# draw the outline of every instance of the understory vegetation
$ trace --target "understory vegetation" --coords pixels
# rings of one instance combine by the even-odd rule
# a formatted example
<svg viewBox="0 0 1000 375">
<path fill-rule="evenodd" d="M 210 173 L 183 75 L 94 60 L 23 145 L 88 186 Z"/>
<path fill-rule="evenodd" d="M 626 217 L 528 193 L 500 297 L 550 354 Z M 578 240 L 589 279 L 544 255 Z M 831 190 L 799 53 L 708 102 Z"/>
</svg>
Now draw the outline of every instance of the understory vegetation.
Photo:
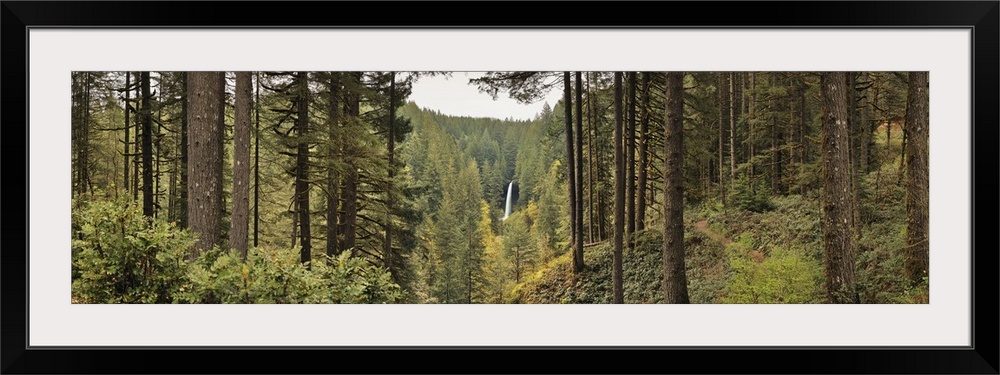
<svg viewBox="0 0 1000 375">
<path fill-rule="evenodd" d="M 929 303 L 926 73 L 914 72 L 482 72 L 462 82 L 483 94 L 537 104 L 551 92 L 562 91 L 562 99 L 546 102 L 532 119 L 453 116 L 410 100 L 420 80 L 443 78 L 446 72 L 74 72 L 72 78 L 72 301 L 80 303 L 266 303 L 526 303 L 695 303 L 704 304 Z"/>
</svg>

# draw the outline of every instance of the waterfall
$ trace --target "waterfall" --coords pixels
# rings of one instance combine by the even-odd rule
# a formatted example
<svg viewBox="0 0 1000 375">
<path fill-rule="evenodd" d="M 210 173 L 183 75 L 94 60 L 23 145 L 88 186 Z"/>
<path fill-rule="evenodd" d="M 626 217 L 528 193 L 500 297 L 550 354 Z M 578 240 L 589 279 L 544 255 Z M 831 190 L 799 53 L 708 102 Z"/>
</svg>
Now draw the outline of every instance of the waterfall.
<svg viewBox="0 0 1000 375">
<path fill-rule="evenodd" d="M 508 187 L 508 190 L 506 200 L 505 215 L 502 219 L 502 220 L 506 220 L 510 215 L 512 210 L 512 198 L 513 185 L 513 181 L 511 181 Z"/>
</svg>

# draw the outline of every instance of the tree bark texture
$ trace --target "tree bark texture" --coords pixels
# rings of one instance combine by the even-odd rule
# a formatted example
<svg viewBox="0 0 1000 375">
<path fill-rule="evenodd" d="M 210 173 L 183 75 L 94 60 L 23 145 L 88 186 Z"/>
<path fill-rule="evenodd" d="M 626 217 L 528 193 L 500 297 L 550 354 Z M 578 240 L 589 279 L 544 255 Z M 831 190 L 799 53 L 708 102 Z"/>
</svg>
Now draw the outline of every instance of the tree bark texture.
<svg viewBox="0 0 1000 375">
<path fill-rule="evenodd" d="M 666 76 L 665 99 L 664 178 L 664 240 L 663 255 L 665 303 L 689 303 L 689 298 L 685 270 L 683 214 L 684 157 L 683 142 L 683 72 L 667 72 Z"/>
<path fill-rule="evenodd" d="M 905 276 L 915 284 L 928 276 L 929 262 L 929 209 L 928 202 L 929 196 L 928 151 L 929 127 L 929 81 L 928 72 L 910 72 L 909 77 L 905 126 L 908 140 L 906 147 L 906 168 L 907 178 L 906 201 L 907 224 L 904 269 Z"/>
<path fill-rule="evenodd" d="M 327 240 L 326 247 L 326 255 L 332 257 L 340 253 L 338 238 L 339 214 L 339 182 L 334 163 L 338 158 L 340 151 L 338 145 L 341 143 L 338 136 L 341 108 L 340 72 L 332 72 L 329 84 L 329 114 L 327 120 L 328 144 L 327 159 L 327 195 L 326 218 L 327 222 L 326 231 Z"/>
<path fill-rule="evenodd" d="M 218 186 L 222 184 L 222 172 L 217 161 L 221 159 L 218 145 L 222 140 L 219 124 L 219 109 L 221 92 L 219 82 L 222 72 L 188 72 L 187 89 L 189 138 L 188 143 L 188 206 L 189 212 L 188 223 L 191 230 L 198 237 L 193 249 L 200 251 L 210 250 L 220 239 L 222 200 L 218 193 Z"/>
<path fill-rule="evenodd" d="M 823 197 L 822 201 L 826 275 L 826 289 L 830 303 L 858 303 L 858 295 L 855 289 L 856 278 L 855 271 L 855 243 L 851 224 L 853 195 L 851 190 L 850 159 L 849 107 L 847 101 L 845 72 L 824 72 L 821 76 L 821 88 L 824 111 L 822 121 Z"/>
<path fill-rule="evenodd" d="M 623 249 L 625 210 L 625 157 L 623 147 L 624 127 L 622 101 L 622 72 L 614 72 L 614 115 L 615 119 L 614 132 L 615 186 L 614 219 L 613 250 L 612 256 L 613 260 L 613 303 L 619 304 L 623 303 L 622 257 Z"/>
<path fill-rule="evenodd" d="M 577 240 L 574 244 L 574 270 L 582 270 L 584 266 L 583 250 L 584 238 L 584 213 L 583 198 L 584 194 L 583 169 L 583 130 L 582 97 L 582 73 L 578 71 L 575 74 L 575 82 L 576 100 L 575 104 L 576 112 L 575 151 L 576 156 L 575 171 L 575 187 L 576 191 L 574 199 L 576 216 L 576 226 L 573 230 L 576 232 Z"/>
<path fill-rule="evenodd" d="M 297 144 L 297 149 L 295 189 L 295 194 L 297 202 L 297 208 L 300 244 L 300 262 L 305 263 L 311 261 L 311 236 L 309 190 L 309 147 L 306 137 L 309 132 L 308 128 L 309 122 L 308 113 L 309 99 L 308 72 L 297 72 L 297 91 L 296 100 L 297 110 L 296 133 L 298 139 Z"/>
<path fill-rule="evenodd" d="M 578 235 L 577 230 L 576 177 L 574 143 L 572 113 L 572 102 L 571 73 L 567 71 L 563 73 L 564 111 L 565 134 L 567 169 L 568 193 L 571 219 L 570 222 L 571 242 L 574 267 L 574 272 L 581 271 L 576 267 L 579 263 L 575 249 L 577 242 L 581 241 Z"/>
<path fill-rule="evenodd" d="M 150 74 L 147 70 L 140 73 L 141 89 L 141 106 L 142 146 L 142 176 L 143 212 L 144 216 L 153 217 L 153 181 L 152 166 L 153 162 L 152 153 L 152 132 L 151 127 L 152 123 L 150 101 Z"/>
<path fill-rule="evenodd" d="M 251 91 L 251 72 L 245 71 L 236 72 L 235 97 L 234 149 L 233 160 L 232 214 L 229 246 L 239 252 L 242 258 L 246 259 L 248 247 L 249 211 L 250 147 Z"/>
</svg>

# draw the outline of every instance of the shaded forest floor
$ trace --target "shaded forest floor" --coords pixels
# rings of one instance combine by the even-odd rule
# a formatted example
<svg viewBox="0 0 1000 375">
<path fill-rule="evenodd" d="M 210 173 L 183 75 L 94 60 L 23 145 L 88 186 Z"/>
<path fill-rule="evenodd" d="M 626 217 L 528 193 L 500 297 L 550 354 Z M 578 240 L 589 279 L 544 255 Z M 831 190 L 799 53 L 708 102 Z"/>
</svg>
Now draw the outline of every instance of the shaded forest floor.
<svg viewBox="0 0 1000 375">
<path fill-rule="evenodd" d="M 692 303 L 825 303 L 821 216 L 815 197 L 785 196 L 773 198 L 771 208 L 761 212 L 731 209 L 724 211 L 717 206 L 706 205 L 688 208 L 685 213 L 685 246 L 689 296 Z M 508 299 L 511 303 L 612 303 L 612 246 L 610 240 L 585 248 L 585 271 L 578 275 L 573 275 L 571 254 L 566 253 L 546 263 L 535 272 L 524 277 L 514 288 Z M 858 287 L 863 303 L 927 303 L 926 285 L 911 288 L 900 279 L 901 257 L 897 247 L 903 223 L 900 215 L 876 211 L 860 237 L 858 263 Z M 633 237 L 634 245 L 623 252 L 624 303 L 662 303 L 662 236 L 658 223 L 651 223 L 650 229 L 638 233 Z"/>
<path fill-rule="evenodd" d="M 755 230 L 731 224 L 736 220 L 759 224 L 768 216 L 759 214 L 727 215 L 700 212 L 685 222 L 685 246 L 689 296 L 692 303 L 823 303 L 821 262 L 809 256 L 804 248 L 786 249 L 775 244 L 761 242 Z M 586 265 L 584 273 L 573 275 L 571 254 L 565 254 L 549 262 L 516 286 L 510 303 L 612 303 L 612 246 L 610 240 L 584 249 Z M 635 244 L 623 251 L 623 270 L 624 302 L 636 304 L 662 303 L 662 232 L 656 228 L 637 233 L 633 238 Z"/>
<path fill-rule="evenodd" d="M 587 263 L 583 272 L 578 275 L 573 275 L 571 254 L 566 253 L 547 263 L 534 273 L 528 275 L 514 288 L 510 303 L 612 303 L 612 245 L 609 240 L 599 244 L 585 248 L 583 257 Z M 719 233 L 696 230 L 696 223 L 690 222 L 685 227 L 685 239 L 690 295 L 692 303 L 716 303 L 722 296 L 727 280 L 726 246 L 711 237 Z M 662 303 L 663 297 L 661 286 L 662 272 L 662 234 L 659 230 L 651 229 L 636 233 L 633 246 L 623 250 L 624 303 Z"/>
</svg>

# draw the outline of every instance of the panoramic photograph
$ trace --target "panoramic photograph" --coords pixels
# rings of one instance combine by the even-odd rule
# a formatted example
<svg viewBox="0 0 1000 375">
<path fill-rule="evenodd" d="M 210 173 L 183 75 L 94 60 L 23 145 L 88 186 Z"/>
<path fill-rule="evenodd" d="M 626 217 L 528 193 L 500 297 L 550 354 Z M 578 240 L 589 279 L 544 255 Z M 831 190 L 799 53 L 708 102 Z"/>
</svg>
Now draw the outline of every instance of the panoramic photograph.
<svg viewBox="0 0 1000 375">
<path fill-rule="evenodd" d="M 929 304 L 929 72 L 810 72 L 806 71 L 632 72 L 201 71 L 78 71 L 71 74 L 71 302 L 77 304 Z"/>
</svg>

